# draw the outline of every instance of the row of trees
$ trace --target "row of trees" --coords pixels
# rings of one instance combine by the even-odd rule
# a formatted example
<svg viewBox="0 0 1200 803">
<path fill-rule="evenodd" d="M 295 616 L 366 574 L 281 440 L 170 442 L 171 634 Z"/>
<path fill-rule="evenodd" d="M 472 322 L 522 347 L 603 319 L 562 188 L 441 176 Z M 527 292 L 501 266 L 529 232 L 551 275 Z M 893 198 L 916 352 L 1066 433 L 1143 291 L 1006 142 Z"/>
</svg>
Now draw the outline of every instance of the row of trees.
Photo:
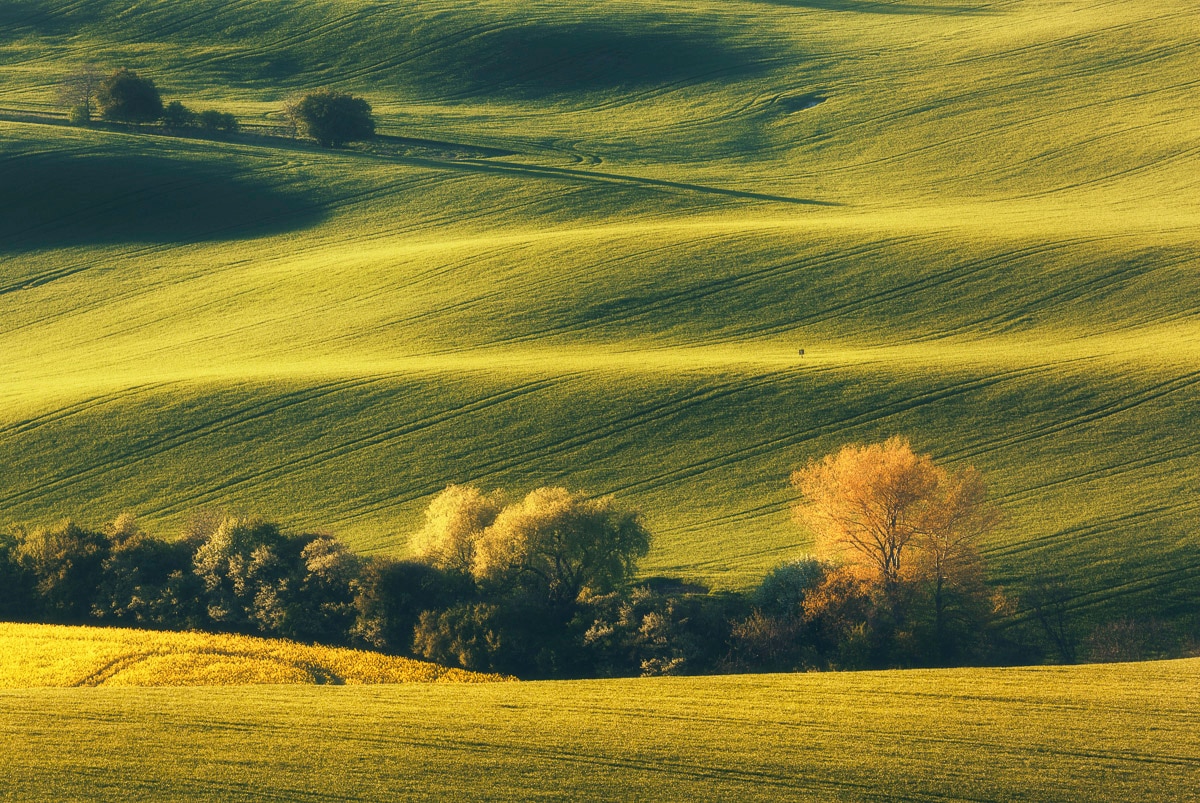
<svg viewBox="0 0 1200 803">
<path fill-rule="evenodd" d="M 102 119 L 131 124 L 160 122 L 168 130 L 200 129 L 210 133 L 230 133 L 238 130 L 238 120 L 233 114 L 212 110 L 194 112 L 177 99 L 165 105 L 154 82 L 124 67 L 106 74 L 92 64 L 66 77 L 61 88 L 61 99 L 73 124 L 87 125 L 97 116 Z M 285 115 L 294 134 L 308 136 L 326 147 L 339 147 L 347 143 L 369 139 L 374 135 L 375 128 L 370 106 L 365 100 L 323 87 L 296 97 L 285 103 Z"/>
<path fill-rule="evenodd" d="M 122 67 L 106 75 L 94 66 L 89 66 L 65 78 L 61 90 L 61 100 L 67 106 L 68 119 L 75 125 L 89 125 L 95 116 L 107 120 L 132 124 L 159 122 L 169 130 L 199 129 L 211 133 L 230 133 L 238 130 L 238 120 L 233 114 L 212 110 L 196 112 L 186 107 L 181 101 L 175 100 L 165 105 L 153 80 L 139 76 L 136 72 Z"/>
<path fill-rule="evenodd" d="M 1073 661 L 1075 645 L 1062 584 L 1035 582 L 1026 602 L 1034 630 L 998 627 L 1015 610 L 1015 603 L 984 583 L 978 541 L 1001 522 L 979 473 L 970 468 L 948 471 L 898 438 L 882 443 L 844 448 L 797 471 L 791 479 L 803 496 L 796 512 L 816 536 L 819 555 L 779 565 L 748 593 L 713 593 L 666 577 L 632 582 L 652 540 L 637 514 L 619 507 L 611 497 L 595 499 L 560 488 L 540 488 L 519 499 L 466 486 L 449 486 L 432 501 L 415 542 L 416 559 L 403 561 L 357 556 L 328 534 L 290 534 L 268 521 L 235 517 L 199 518 L 174 542 L 151 538 L 127 515 L 98 530 L 71 523 L 0 537 L 0 616 L 9 619 L 73 623 L 95 621 L 164 628 L 218 630 L 372 648 L 475 669 L 541 677 L 907 666 L 1037 661 L 1048 652 Z M 1124 625 L 1101 632 L 1097 657 L 1128 657 L 1128 645 L 1145 632 Z"/>
</svg>

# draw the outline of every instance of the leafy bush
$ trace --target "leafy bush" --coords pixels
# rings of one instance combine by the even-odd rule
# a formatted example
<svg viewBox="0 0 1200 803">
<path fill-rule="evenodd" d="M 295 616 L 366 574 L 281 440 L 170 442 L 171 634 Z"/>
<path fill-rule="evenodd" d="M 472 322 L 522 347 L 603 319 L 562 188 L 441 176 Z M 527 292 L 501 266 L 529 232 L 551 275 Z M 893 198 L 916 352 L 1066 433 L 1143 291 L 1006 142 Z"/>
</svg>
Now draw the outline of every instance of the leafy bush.
<svg viewBox="0 0 1200 803">
<path fill-rule="evenodd" d="M 161 122 L 167 129 L 180 129 L 192 126 L 196 123 L 196 114 L 179 101 L 175 100 L 166 105 L 161 116 Z"/>
<path fill-rule="evenodd" d="M 512 589 L 519 588 L 537 595 L 553 605 L 572 606 L 585 589 L 592 593 L 604 593 L 620 586 L 632 576 L 638 560 L 649 552 L 650 537 L 636 513 L 618 510 L 612 497 L 594 499 L 559 488 L 540 488 L 531 492 L 519 503 L 505 507 L 480 535 L 472 568 L 476 579 L 500 588 Z"/>
<path fill-rule="evenodd" d="M 362 141 L 374 136 L 375 126 L 370 106 L 364 99 L 323 87 L 308 93 L 288 104 L 286 112 L 299 132 L 314 139 L 324 147 L 339 147 L 347 142 Z"/>
<path fill-rule="evenodd" d="M 101 582 L 103 564 L 108 554 L 108 541 L 104 534 L 84 528 L 69 520 L 54 527 L 37 529 L 24 535 L 16 551 L 17 559 L 33 579 L 38 597 L 40 613 L 45 620 L 55 622 L 82 622 L 91 615 L 95 591 Z"/>
<path fill-rule="evenodd" d="M 159 119 L 163 112 L 163 105 L 159 93 L 152 80 L 140 77 L 134 72 L 125 68 L 121 68 L 112 73 L 101 83 L 97 93 L 97 101 L 101 114 L 105 119 L 136 123 L 153 121 Z"/>
<path fill-rule="evenodd" d="M 212 133 L 232 133 L 237 131 L 239 127 L 236 117 L 230 113 L 224 113 L 214 110 L 207 110 L 197 115 L 197 124 L 206 131 Z"/>
</svg>

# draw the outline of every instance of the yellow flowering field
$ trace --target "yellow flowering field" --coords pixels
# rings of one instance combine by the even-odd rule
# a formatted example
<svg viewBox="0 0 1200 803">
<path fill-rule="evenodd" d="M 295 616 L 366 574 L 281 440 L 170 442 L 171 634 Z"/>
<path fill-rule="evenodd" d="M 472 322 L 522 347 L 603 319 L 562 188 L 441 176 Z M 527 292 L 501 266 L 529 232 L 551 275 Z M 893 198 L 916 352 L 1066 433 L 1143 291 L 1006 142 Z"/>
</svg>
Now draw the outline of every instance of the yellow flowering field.
<svg viewBox="0 0 1200 803">
<path fill-rule="evenodd" d="M 2 623 L 0 627 L 0 688 L 111 686 L 193 686 L 271 684 L 380 684 L 426 682 L 483 682 L 501 680 L 500 676 L 475 673 L 410 659 L 357 650 L 305 645 L 293 642 L 234 635 L 163 632 L 130 629 Z"/>
</svg>

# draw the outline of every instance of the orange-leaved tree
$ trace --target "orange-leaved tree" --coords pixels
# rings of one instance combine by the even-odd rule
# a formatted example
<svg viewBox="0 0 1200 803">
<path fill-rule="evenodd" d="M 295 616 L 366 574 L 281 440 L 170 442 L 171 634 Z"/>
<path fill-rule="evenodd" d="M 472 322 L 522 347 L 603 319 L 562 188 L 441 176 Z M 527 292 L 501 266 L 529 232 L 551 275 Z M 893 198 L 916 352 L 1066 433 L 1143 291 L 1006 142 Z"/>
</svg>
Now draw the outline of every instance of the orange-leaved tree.
<svg viewBox="0 0 1200 803">
<path fill-rule="evenodd" d="M 797 517 L 812 530 L 822 551 L 834 553 L 864 567 L 886 585 L 895 585 L 909 567 L 905 561 L 925 515 L 926 502 L 938 485 L 938 471 L 929 455 L 916 455 L 906 440 L 894 436 L 885 443 L 846 446 L 792 473 L 791 482 L 805 497 L 796 509 Z"/>
<path fill-rule="evenodd" d="M 975 585 L 981 574 L 978 547 L 980 540 L 999 525 L 1001 518 L 997 509 L 987 501 L 987 489 L 981 473 L 969 466 L 952 471 L 935 463 L 929 454 L 915 454 L 907 438 L 893 437 L 882 443 L 847 445 L 791 474 L 791 482 L 804 496 L 796 508 L 797 518 L 811 529 L 821 551 L 834 554 L 861 569 L 891 595 L 906 581 L 928 582 L 933 600 L 935 633 L 939 646 L 943 641 L 947 594 L 952 587 Z"/>
</svg>

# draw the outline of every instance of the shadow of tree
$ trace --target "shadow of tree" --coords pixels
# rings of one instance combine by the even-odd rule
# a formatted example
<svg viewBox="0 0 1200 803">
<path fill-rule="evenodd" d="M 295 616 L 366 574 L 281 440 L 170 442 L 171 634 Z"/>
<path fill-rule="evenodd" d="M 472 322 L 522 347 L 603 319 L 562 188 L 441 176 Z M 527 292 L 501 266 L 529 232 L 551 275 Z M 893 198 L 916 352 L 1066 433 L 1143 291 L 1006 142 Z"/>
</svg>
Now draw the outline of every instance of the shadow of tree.
<svg viewBox="0 0 1200 803">
<path fill-rule="evenodd" d="M 0 254 L 62 246 L 130 242 L 164 243 L 238 238 L 271 234 L 313 226 L 327 216 L 321 200 L 308 191 L 271 185 L 232 165 L 144 155 L 66 155 L 61 153 L 9 154 L 0 163 Z"/>
</svg>

